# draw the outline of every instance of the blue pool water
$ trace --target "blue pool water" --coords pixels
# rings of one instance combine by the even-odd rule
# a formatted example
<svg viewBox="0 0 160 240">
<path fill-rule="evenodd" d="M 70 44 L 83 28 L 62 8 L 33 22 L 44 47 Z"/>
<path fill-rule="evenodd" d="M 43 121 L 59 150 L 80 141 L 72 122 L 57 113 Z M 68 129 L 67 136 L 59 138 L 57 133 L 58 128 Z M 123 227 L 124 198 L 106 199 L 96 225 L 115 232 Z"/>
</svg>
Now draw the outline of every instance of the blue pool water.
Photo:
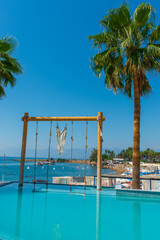
<svg viewBox="0 0 160 240">
<path fill-rule="evenodd" d="M 24 184 L 23 190 L 19 189 L 18 188 L 17 184 L 11 184 L 0 188 L 0 211 L 1 215 L 0 220 L 0 239 L 7 240 L 13 239 L 17 240 L 21 239 L 26 240 L 32 240 L 34 239 L 43 240 L 105 240 L 109 239 L 116 240 L 142 240 L 159 239 L 159 224 L 160 202 L 159 198 L 149 198 L 141 197 L 141 198 L 117 196 L 115 191 L 111 189 L 104 189 L 98 192 L 93 188 L 76 187 L 60 186 L 49 185 L 48 190 L 46 190 L 46 185 L 36 185 L 35 190 L 33 184 Z"/>
</svg>

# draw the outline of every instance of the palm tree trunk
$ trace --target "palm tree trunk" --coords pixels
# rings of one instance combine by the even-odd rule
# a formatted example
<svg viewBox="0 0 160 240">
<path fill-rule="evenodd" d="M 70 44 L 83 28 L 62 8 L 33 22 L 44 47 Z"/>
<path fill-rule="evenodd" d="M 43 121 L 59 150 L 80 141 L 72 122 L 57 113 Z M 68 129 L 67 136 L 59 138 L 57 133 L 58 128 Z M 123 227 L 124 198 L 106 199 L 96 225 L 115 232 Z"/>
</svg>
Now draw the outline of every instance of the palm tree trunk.
<svg viewBox="0 0 160 240">
<path fill-rule="evenodd" d="M 140 189 L 140 91 L 139 86 L 138 75 L 137 71 L 134 70 L 133 73 L 134 92 L 134 125 L 133 142 L 133 170 L 132 185 L 132 189 Z"/>
</svg>

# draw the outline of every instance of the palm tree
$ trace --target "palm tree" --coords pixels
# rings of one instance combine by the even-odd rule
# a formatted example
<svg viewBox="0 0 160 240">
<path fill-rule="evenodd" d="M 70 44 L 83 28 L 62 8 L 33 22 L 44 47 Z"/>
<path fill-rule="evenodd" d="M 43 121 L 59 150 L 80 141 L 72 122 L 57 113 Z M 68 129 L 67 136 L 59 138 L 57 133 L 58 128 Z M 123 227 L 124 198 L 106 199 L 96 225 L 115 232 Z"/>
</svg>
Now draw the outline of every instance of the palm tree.
<svg viewBox="0 0 160 240">
<path fill-rule="evenodd" d="M 6 88 L 8 84 L 12 87 L 16 86 L 15 85 L 16 80 L 15 75 L 18 74 L 22 73 L 22 68 L 21 66 L 15 58 L 11 57 L 11 55 L 16 46 L 16 41 L 14 38 L 10 38 L 6 37 L 0 39 L 0 98 L 4 96 L 5 96 L 5 88 Z"/>
<path fill-rule="evenodd" d="M 141 3 L 136 9 L 133 15 L 130 14 L 129 7 L 127 4 L 123 4 L 118 8 L 110 10 L 106 16 L 102 18 L 101 23 L 103 30 L 98 34 L 93 36 L 89 36 L 89 39 L 93 41 L 93 45 L 100 51 L 91 58 L 91 67 L 96 76 L 100 77 L 102 72 L 104 73 L 106 87 L 111 88 L 116 94 L 119 90 L 130 98 L 134 95 L 134 121 L 133 144 L 133 170 L 132 189 L 140 189 L 140 114 L 140 101 L 142 96 L 149 94 L 152 90 L 147 77 L 149 72 L 160 71 L 160 25 L 155 26 L 155 21 L 154 8 L 148 3 Z"/>
</svg>

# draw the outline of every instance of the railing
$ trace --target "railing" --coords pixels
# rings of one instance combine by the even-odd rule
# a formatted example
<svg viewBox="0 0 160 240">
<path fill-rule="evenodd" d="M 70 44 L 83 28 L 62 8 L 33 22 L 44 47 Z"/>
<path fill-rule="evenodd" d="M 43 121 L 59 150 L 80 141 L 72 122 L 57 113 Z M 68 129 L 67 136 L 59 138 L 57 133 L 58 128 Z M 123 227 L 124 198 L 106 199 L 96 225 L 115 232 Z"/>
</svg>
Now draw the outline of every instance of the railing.
<svg viewBox="0 0 160 240">
<path fill-rule="evenodd" d="M 144 188 L 148 188 L 147 187 L 150 189 L 143 189 L 146 190 L 160 190 L 160 176 L 157 177 L 157 175 L 153 176 L 152 176 L 144 175 L 146 176 L 141 176 L 140 179 L 142 184 L 142 188 L 144 184 L 145 185 L 143 182 L 143 181 L 147 181 L 148 182 L 149 180 L 149 185 Z M 103 179 L 109 179 L 111 180 L 109 186 L 107 187 L 113 187 L 114 184 L 115 186 L 116 181 L 113 182 L 113 178 L 114 180 L 119 179 L 127 179 L 132 181 L 132 177 L 130 176 L 114 175 L 102 175 L 102 186 L 106 186 L 105 181 L 103 185 Z M 93 182 L 94 184 L 92 185 L 96 186 L 96 180 L 97 176 L 93 176 Z M 155 181 L 159 181 L 158 182 L 157 186 L 155 186 Z"/>
<path fill-rule="evenodd" d="M 62 177 L 53 177 L 53 179 L 52 183 L 55 184 L 59 184 L 78 185 L 97 186 L 97 176 L 86 176 L 85 178 L 83 177 L 76 177 L 64 176 Z M 131 188 L 131 184 L 132 178 L 131 176 L 113 175 L 102 175 L 102 187 L 125 188 Z M 144 190 L 159 190 L 160 192 L 160 176 L 149 176 L 145 175 L 147 176 L 142 176 L 140 177 L 141 183 L 141 188 Z"/>
</svg>

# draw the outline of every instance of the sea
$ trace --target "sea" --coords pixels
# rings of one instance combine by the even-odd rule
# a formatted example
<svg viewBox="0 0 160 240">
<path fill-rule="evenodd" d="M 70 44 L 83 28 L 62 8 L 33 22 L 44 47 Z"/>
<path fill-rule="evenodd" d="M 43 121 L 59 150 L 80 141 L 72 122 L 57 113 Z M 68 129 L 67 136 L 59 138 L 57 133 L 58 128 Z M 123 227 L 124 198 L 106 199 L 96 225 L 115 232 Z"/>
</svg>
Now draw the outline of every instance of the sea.
<svg viewBox="0 0 160 240">
<path fill-rule="evenodd" d="M 84 175 L 84 169 L 85 165 L 84 164 L 72 163 L 72 165 L 69 163 L 56 163 L 53 165 L 44 165 L 36 166 L 35 177 L 35 179 L 40 180 L 46 180 L 47 178 L 47 170 L 48 172 L 48 178 L 49 182 L 52 182 L 52 178 L 57 176 L 71 176 L 71 172 L 73 177 L 83 177 Z M 7 181 L 17 181 L 19 180 L 19 176 L 20 162 L 12 160 L 15 159 L 15 157 L 5 157 L 5 161 L 4 162 L 4 157 L 0 157 L 0 182 Z M 24 177 L 24 181 L 28 182 L 32 182 L 34 178 L 34 166 L 35 168 L 34 162 L 27 162 L 26 160 L 25 164 Z M 93 166 L 89 164 L 86 164 L 86 176 L 96 176 L 97 174 L 97 170 L 96 166 Z M 109 174 L 115 174 L 115 171 L 114 171 L 110 169 L 102 169 L 102 174 L 106 175 Z"/>
</svg>

